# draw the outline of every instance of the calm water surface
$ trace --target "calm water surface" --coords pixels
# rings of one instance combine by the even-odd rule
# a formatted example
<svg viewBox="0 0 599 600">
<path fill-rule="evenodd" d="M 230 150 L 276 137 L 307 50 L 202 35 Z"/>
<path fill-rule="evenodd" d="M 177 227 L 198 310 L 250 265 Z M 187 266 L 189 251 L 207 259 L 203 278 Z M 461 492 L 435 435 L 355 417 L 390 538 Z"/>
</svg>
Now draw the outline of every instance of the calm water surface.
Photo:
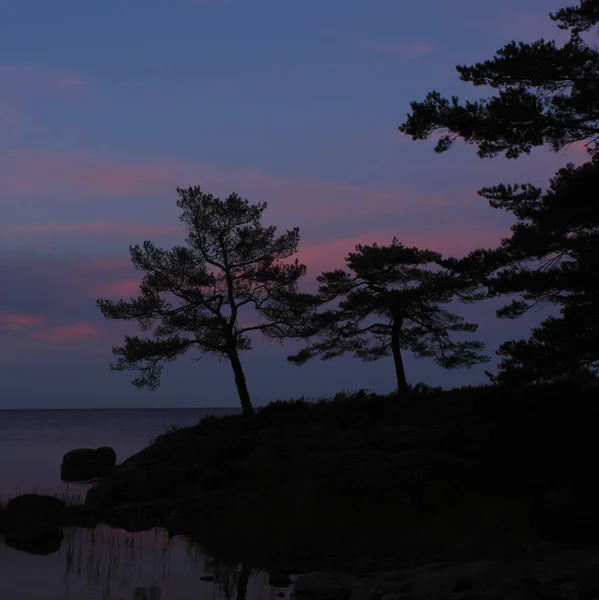
<svg viewBox="0 0 599 600">
<path fill-rule="evenodd" d="M 195 424 L 206 414 L 227 414 L 239 412 L 235 409 L 125 409 L 121 410 L 30 410 L 0 411 L 0 500 L 25 492 L 53 493 L 63 490 L 77 491 L 83 488 L 78 484 L 63 484 L 60 480 L 60 465 L 64 454 L 73 448 L 108 446 L 115 448 L 118 463 L 146 447 L 152 438 L 163 433 L 173 425 L 181 427 Z"/>
<path fill-rule="evenodd" d="M 164 532 L 130 533 L 102 526 L 93 530 L 67 529 L 60 551 L 46 556 L 35 556 L 0 545 L 0 600 L 39 600 L 87 599 L 118 600 L 177 600 L 200 599 L 275 600 L 278 594 L 288 591 L 270 587 L 266 572 L 249 572 L 240 565 L 224 565 L 206 556 L 200 547 L 180 537 L 169 538 Z M 234 413 L 235 409 L 150 409 L 146 410 L 80 410 L 0 411 L 0 500 L 25 492 L 84 494 L 88 486 L 62 483 L 59 476 L 62 457 L 69 450 L 79 447 L 113 446 L 120 462 L 145 447 L 153 437 L 162 433 L 172 425 L 183 426 L 196 424 L 203 415 Z M 214 576 L 212 581 L 200 580 L 205 575 Z"/>
</svg>

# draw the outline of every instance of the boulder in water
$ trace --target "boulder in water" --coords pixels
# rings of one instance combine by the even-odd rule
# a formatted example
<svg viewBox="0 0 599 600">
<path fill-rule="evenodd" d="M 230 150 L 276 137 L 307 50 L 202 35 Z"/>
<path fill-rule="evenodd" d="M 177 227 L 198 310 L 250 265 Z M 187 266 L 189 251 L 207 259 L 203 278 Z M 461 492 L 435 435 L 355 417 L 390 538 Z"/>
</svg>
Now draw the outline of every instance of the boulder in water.
<svg viewBox="0 0 599 600">
<path fill-rule="evenodd" d="M 61 479 L 65 481 L 84 481 L 105 475 L 116 463 L 116 453 L 111 447 L 101 447 L 97 449 L 88 448 L 74 449 L 64 455 L 61 467 Z"/>
<path fill-rule="evenodd" d="M 96 451 L 97 457 L 99 462 L 100 462 L 108 467 L 112 467 L 116 464 L 117 460 L 117 456 L 113 448 L 109 447 L 99 447 Z"/>
<path fill-rule="evenodd" d="M 65 514 L 65 503 L 56 497 L 34 494 L 25 494 L 11 499 L 7 504 L 3 514 L 3 532 L 6 545 L 32 554 L 45 555 L 59 550 L 63 538 L 62 527 Z"/>
</svg>

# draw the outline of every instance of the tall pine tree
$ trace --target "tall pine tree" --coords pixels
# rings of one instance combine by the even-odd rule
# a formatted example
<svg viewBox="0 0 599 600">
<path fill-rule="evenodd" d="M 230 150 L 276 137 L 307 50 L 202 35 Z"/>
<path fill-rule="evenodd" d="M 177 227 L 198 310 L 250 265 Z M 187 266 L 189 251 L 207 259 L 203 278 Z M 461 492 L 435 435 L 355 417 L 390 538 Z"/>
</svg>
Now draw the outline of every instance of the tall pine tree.
<svg viewBox="0 0 599 600">
<path fill-rule="evenodd" d="M 398 129 L 416 140 L 427 139 L 437 132 L 442 132 L 435 149 L 437 153 L 447 151 L 458 138 L 477 146 L 480 158 L 493 157 L 502 153 L 509 158 L 515 158 L 537 146 L 546 145 L 557 151 L 573 143 L 584 144 L 589 155 L 588 162 L 578 167 L 570 164 L 557 173 L 546 191 L 528 184 L 496 186 L 479 191 L 493 207 L 511 212 L 517 219 L 510 238 L 503 240 L 499 249 L 475 251 L 453 266 L 488 285 L 490 295 L 517 294 L 521 297 L 497 312 L 499 317 L 516 318 L 534 307 L 551 304 L 559 308 L 559 315 L 546 320 L 534 330 L 530 339 L 504 343 L 497 352 L 502 356 L 497 381 L 540 381 L 599 371 L 599 346 L 592 341 L 599 338 L 599 277 L 599 49 L 585 39 L 595 33 L 599 22 L 599 0 L 582 0 L 577 6 L 565 8 L 550 16 L 559 28 L 570 32 L 569 41 L 559 48 L 554 41 L 539 40 L 531 44 L 512 42 L 497 52 L 493 59 L 471 66 L 457 66 L 461 80 L 477 86 L 485 85 L 497 89 L 495 96 L 475 102 L 460 103 L 457 97 L 447 100 L 437 92 L 430 92 L 424 101 L 411 103 L 412 112 Z"/>
</svg>

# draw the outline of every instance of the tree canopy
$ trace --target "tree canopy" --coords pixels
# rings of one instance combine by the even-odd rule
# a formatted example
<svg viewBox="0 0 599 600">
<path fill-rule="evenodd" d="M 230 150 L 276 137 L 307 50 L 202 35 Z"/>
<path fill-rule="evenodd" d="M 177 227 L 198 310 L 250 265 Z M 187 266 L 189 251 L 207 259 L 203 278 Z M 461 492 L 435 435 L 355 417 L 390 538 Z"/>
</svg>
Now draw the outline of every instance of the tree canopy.
<svg viewBox="0 0 599 600">
<path fill-rule="evenodd" d="M 551 304 L 559 308 L 559 317 L 550 317 L 534 330 L 531 339 L 505 343 L 498 352 L 502 357 L 498 381 L 524 380 L 529 381 L 545 381 L 578 374 L 581 369 L 595 372 L 599 366 L 599 352 L 593 340 L 599 339 L 599 219 L 599 157 L 579 167 L 568 165 L 557 173 L 546 192 L 533 186 L 502 186 L 482 191 L 494 207 L 511 210 L 519 220 L 512 228 L 512 237 L 504 240 L 499 248 L 492 251 L 476 251 L 462 262 L 462 269 L 493 274 L 486 279 L 490 295 L 515 294 L 521 296 L 502 308 L 498 313 L 500 317 L 515 318 L 535 308 Z"/>
<path fill-rule="evenodd" d="M 292 363 L 301 364 L 318 355 L 325 360 L 350 352 L 362 360 L 373 361 L 385 356 L 393 355 L 398 389 L 404 395 L 408 390 L 401 350 L 407 350 L 419 357 L 433 357 L 438 364 L 446 368 L 467 367 L 488 359 L 478 352 L 483 346 L 481 342 L 453 340 L 451 334 L 475 332 L 477 325 L 465 322 L 463 318 L 442 307 L 458 297 L 467 300 L 473 300 L 472 286 L 442 266 L 443 260 L 439 253 L 406 246 L 394 239 L 390 246 L 356 246 L 356 251 L 347 255 L 346 262 L 349 271 L 339 270 L 322 273 L 319 278 L 318 304 L 325 308 L 337 300 L 337 306 L 314 312 L 311 317 L 311 333 L 308 337 L 317 339 L 287 359 Z"/>
<path fill-rule="evenodd" d="M 307 272 L 304 265 L 286 260 L 296 254 L 300 232 L 296 227 L 277 237 L 275 226 L 266 227 L 259 223 L 267 203 L 251 204 L 234 193 L 222 200 L 204 192 L 198 186 L 178 190 L 177 206 L 182 210 L 180 217 L 188 232 L 185 245 L 166 250 L 158 248 L 150 241 L 130 247 L 130 256 L 135 269 L 144 272 L 139 297 L 115 302 L 101 298 L 97 303 L 106 319 L 136 320 L 142 331 L 152 331 L 153 337 L 126 336 L 124 346 L 112 348 L 118 359 L 112 370 L 135 370 L 140 374 L 132 381 L 136 386 L 154 389 L 159 385 L 162 366 L 192 349 L 201 354 L 209 353 L 230 362 L 244 413 L 251 414 L 253 409 L 238 351 L 251 349 L 251 332 L 260 331 L 268 336 L 282 338 L 294 330 L 287 317 L 295 310 L 287 302 L 297 291 L 297 281 Z M 246 308 L 252 309 L 242 317 L 242 311 Z"/>
<path fill-rule="evenodd" d="M 499 185 L 478 191 L 493 207 L 511 212 L 517 219 L 510 237 L 503 240 L 499 248 L 476 250 L 463 260 L 454 263 L 454 268 L 487 285 L 491 296 L 510 294 L 520 297 L 498 311 L 499 317 L 515 318 L 535 307 L 552 304 L 559 308 L 559 314 L 544 321 L 529 340 L 506 342 L 498 351 L 502 358 L 498 380 L 548 380 L 589 369 L 595 372 L 599 367 L 599 348 L 588 341 L 597 336 L 599 244 L 599 81 L 599 50 L 583 40 L 583 34 L 599 24 L 599 1 L 582 0 L 578 6 L 565 8 L 549 16 L 562 29 L 570 31 L 570 40 L 560 48 L 552 41 L 540 40 L 530 44 L 512 42 L 499 51 L 493 59 L 469 67 L 457 66 L 461 79 L 476 86 L 487 85 L 499 90 L 492 98 L 461 105 L 456 97 L 445 101 L 438 92 L 431 92 L 424 102 L 412 102 L 412 112 L 399 129 L 414 139 L 427 139 L 436 132 L 448 132 L 437 142 L 436 152 L 445 152 L 459 138 L 477 146 L 479 157 L 492 157 L 503 152 L 509 158 L 515 158 L 537 146 L 548 144 L 555 152 L 574 142 L 585 143 L 589 156 L 588 161 L 580 166 L 569 164 L 556 174 L 546 191 L 529 184 Z"/>
<path fill-rule="evenodd" d="M 440 153 L 448 150 L 458 138 L 477 146 L 479 157 L 493 157 L 501 153 L 510 158 L 516 158 L 522 153 L 529 153 L 533 147 L 549 144 L 555 152 L 574 142 L 587 142 L 590 153 L 597 150 L 596 142 L 599 136 L 599 54 L 597 48 L 586 43 L 581 34 L 599 24 L 599 12 L 597 0 L 583 0 L 578 7 L 565 8 L 549 16 L 560 28 L 570 30 L 570 40 L 561 48 L 553 41 L 538 40 L 531 44 L 513 41 L 498 51 L 494 58 L 471 66 L 456 66 L 460 79 L 476 86 L 489 86 L 498 90 L 496 95 L 486 99 L 461 104 L 458 97 L 443 98 L 438 91 L 429 92 L 424 102 L 411 102 L 411 111 L 399 130 L 417 140 L 427 139 L 438 132 L 446 132 L 438 141 L 435 150 Z"/>
</svg>

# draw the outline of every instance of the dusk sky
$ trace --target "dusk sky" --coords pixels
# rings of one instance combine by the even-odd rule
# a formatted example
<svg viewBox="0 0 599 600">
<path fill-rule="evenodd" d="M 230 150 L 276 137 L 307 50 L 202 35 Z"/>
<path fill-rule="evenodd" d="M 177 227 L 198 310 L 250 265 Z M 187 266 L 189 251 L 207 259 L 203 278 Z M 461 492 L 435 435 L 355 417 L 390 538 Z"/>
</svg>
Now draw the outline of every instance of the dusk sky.
<svg viewBox="0 0 599 600">
<path fill-rule="evenodd" d="M 166 365 L 159 391 L 138 390 L 130 384 L 131 374 L 110 372 L 111 350 L 136 328 L 104 319 L 94 301 L 100 297 L 116 299 L 137 294 L 139 277 L 130 265 L 127 246 L 149 239 L 166 248 L 182 242 L 176 188 L 200 185 L 204 191 L 223 197 L 234 191 L 252 202 L 268 202 L 264 221 L 283 229 L 300 226 L 300 260 L 308 265 L 308 285 L 324 269 L 339 268 L 357 243 L 389 243 L 392 239 L 458 256 L 478 247 L 494 247 L 509 230 L 511 217 L 490 208 L 475 190 L 500 183 L 532 182 L 543 186 L 558 167 L 585 156 L 579 147 L 555 154 L 542 148 L 516 161 L 478 159 L 475 148 L 461 143 L 445 155 L 434 154 L 434 141 L 414 142 L 397 131 L 413 102 L 432 90 L 473 100 L 491 92 L 459 82 L 454 66 L 485 60 L 510 40 L 565 39 L 547 14 L 570 3 L 560 0 L 506 0 L 496 3 L 473 0 L 374 0 L 295 2 L 276 0 L 129 0 L 121 2 L 10 0 L 3 2 L 0 23 L 0 259 L 0 408 L 238 406 L 231 366 L 207 357 L 196 363 L 189 357 Z M 301 367 L 289 365 L 285 359 L 297 346 L 271 343 L 256 334 L 254 350 L 241 354 L 254 404 L 305 395 L 311 397 L 360 388 L 386 393 L 395 386 L 391 359 L 366 364 L 350 357 L 324 362 L 316 359 Z M 461 307 L 462 314 L 481 325 L 475 338 L 485 340 L 490 355 L 502 341 L 524 336 L 543 314 L 516 321 L 496 320 L 493 304 Z M 408 381 L 448 386 L 485 382 L 485 366 L 446 372 L 430 361 L 406 358 Z"/>
</svg>

